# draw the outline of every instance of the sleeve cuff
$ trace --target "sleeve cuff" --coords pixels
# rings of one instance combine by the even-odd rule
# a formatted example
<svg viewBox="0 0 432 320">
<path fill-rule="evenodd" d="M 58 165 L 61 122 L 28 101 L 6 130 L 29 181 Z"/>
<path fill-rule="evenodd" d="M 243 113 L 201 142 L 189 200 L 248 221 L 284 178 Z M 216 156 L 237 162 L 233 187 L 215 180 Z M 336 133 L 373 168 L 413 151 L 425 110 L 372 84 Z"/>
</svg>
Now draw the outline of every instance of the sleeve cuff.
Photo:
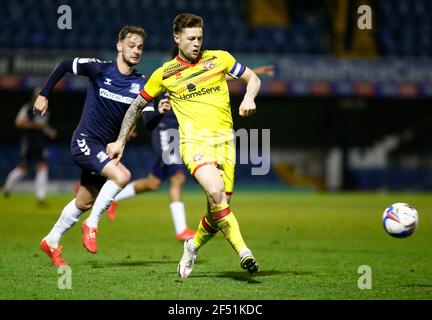
<svg viewBox="0 0 432 320">
<path fill-rule="evenodd" d="M 142 91 L 141 89 L 140 94 L 147 102 L 149 102 L 153 101 L 154 97 L 153 97 L 148 94 L 143 90 Z"/>
</svg>

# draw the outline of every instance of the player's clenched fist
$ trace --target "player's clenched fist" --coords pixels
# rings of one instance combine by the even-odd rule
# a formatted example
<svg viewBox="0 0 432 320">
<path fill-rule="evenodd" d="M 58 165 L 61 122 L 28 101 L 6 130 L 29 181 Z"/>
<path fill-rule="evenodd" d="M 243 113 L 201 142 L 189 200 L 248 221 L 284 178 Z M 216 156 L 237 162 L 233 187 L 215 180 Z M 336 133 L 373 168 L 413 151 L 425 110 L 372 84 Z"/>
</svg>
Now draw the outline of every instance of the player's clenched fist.
<svg viewBox="0 0 432 320">
<path fill-rule="evenodd" d="M 243 117 L 247 117 L 253 115 L 256 111 L 256 105 L 254 101 L 255 100 L 247 99 L 249 100 L 244 99 L 241 104 L 239 110 L 239 115 Z"/>
<path fill-rule="evenodd" d="M 33 107 L 33 111 L 36 112 L 40 113 L 42 116 L 47 112 L 48 108 L 48 100 L 46 97 L 39 95 L 36 100 Z"/>
<path fill-rule="evenodd" d="M 168 112 L 171 108 L 170 100 L 167 98 L 165 98 L 160 100 L 158 106 L 158 110 L 160 114 L 164 114 Z"/>
</svg>

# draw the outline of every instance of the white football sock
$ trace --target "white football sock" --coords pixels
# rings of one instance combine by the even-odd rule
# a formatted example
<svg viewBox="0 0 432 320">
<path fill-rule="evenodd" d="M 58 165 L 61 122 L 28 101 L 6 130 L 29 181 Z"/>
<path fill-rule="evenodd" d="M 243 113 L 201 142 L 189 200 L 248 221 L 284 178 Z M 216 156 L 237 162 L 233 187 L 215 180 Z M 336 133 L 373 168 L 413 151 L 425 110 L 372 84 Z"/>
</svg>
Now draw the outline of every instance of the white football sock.
<svg viewBox="0 0 432 320">
<path fill-rule="evenodd" d="M 96 199 L 89 217 L 88 217 L 86 222 L 89 227 L 93 228 L 97 228 L 102 215 L 107 208 L 108 208 L 115 197 L 122 189 L 122 188 L 112 181 L 108 179 L 102 187 Z"/>
<path fill-rule="evenodd" d="M 136 195 L 136 192 L 134 188 L 134 182 L 131 182 L 122 190 L 116 196 L 114 200 L 116 201 L 120 201 L 124 199 L 126 199 L 132 197 Z"/>
<path fill-rule="evenodd" d="M 238 255 L 239 255 L 240 260 L 247 256 L 251 256 L 252 254 L 252 252 L 246 247 L 245 247 L 240 250 Z"/>
<path fill-rule="evenodd" d="M 61 238 L 63 234 L 73 226 L 79 219 L 83 212 L 77 208 L 75 204 L 76 199 L 71 200 L 64 208 L 62 212 L 60 217 L 50 232 L 45 238 L 49 246 L 56 248 L 58 247 Z"/>
<path fill-rule="evenodd" d="M 180 201 L 175 201 L 177 202 L 173 202 L 169 205 L 172 217 L 174 223 L 175 229 L 177 235 L 183 232 L 187 227 L 186 220 L 184 203 Z"/>
<path fill-rule="evenodd" d="M 45 199 L 47 191 L 48 175 L 48 168 L 37 169 L 35 180 L 36 195 L 38 200 L 41 201 Z"/>
<path fill-rule="evenodd" d="M 4 191 L 9 192 L 10 192 L 13 186 L 21 179 L 26 175 L 26 171 L 18 167 L 17 167 L 11 171 L 8 175 L 4 186 Z"/>
</svg>

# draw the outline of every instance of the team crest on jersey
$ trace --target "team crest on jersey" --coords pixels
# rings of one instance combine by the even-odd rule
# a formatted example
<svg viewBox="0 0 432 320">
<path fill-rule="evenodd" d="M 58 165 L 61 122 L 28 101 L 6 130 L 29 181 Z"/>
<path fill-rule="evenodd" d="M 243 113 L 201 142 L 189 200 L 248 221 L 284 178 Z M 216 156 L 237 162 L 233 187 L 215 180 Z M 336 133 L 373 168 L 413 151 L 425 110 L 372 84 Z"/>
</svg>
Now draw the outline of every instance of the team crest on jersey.
<svg viewBox="0 0 432 320">
<path fill-rule="evenodd" d="M 140 84 L 138 83 L 132 83 L 131 86 L 130 92 L 135 94 L 139 94 L 140 90 Z"/>
<path fill-rule="evenodd" d="M 203 63 L 203 65 L 204 69 L 209 70 L 213 69 L 215 66 L 211 61 L 207 61 Z"/>
</svg>

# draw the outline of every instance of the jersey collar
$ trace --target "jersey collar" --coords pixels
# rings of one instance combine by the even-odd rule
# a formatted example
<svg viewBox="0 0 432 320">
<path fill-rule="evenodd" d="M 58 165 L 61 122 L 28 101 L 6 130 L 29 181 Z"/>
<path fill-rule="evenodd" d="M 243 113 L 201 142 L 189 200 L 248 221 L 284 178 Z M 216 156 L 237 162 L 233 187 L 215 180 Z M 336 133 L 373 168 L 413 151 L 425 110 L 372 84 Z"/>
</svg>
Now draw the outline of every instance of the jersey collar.
<svg viewBox="0 0 432 320">
<path fill-rule="evenodd" d="M 178 56 L 176 56 L 176 60 L 181 64 L 188 67 L 192 67 L 196 65 L 200 62 L 202 56 L 202 52 L 201 51 L 196 60 L 196 63 L 192 64 L 186 61 L 185 61 Z"/>
</svg>

